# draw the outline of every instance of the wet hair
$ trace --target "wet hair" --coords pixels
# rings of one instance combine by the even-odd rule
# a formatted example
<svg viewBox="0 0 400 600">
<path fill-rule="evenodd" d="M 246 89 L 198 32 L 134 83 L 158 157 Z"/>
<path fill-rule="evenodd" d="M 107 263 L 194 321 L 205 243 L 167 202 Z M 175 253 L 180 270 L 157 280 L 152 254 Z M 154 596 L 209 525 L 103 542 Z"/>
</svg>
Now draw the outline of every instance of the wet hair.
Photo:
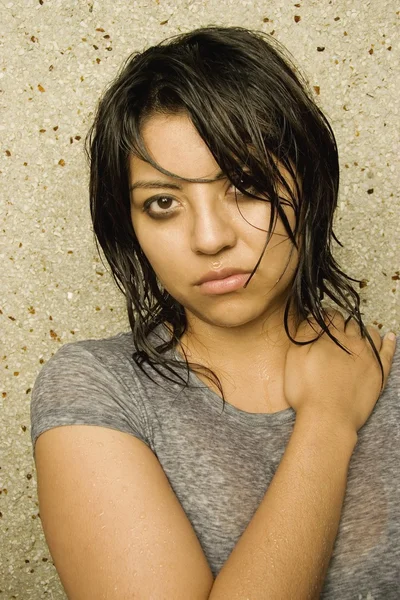
<svg viewBox="0 0 400 600">
<path fill-rule="evenodd" d="M 85 148 L 90 165 L 90 206 L 97 249 L 99 243 L 110 266 L 114 280 L 125 296 L 135 350 L 132 358 L 152 380 L 148 367 L 159 373 L 164 380 L 189 382 L 189 366 L 202 372 L 219 387 L 225 404 L 221 383 L 213 372 L 201 366 L 166 356 L 167 351 L 175 349 L 188 326 L 184 308 L 161 285 L 140 246 L 133 228 L 130 209 L 129 157 L 134 154 L 165 174 L 187 181 L 210 181 L 183 178 L 162 168 L 148 154 L 141 132 L 145 120 L 154 115 L 187 115 L 224 173 L 240 192 L 264 202 L 266 197 L 271 206 L 271 216 L 264 249 L 253 271 L 257 268 L 272 234 L 277 212 L 299 257 L 297 269 L 289 287 L 284 316 L 285 331 L 291 342 L 300 345 L 311 343 L 325 333 L 348 354 L 352 354 L 330 331 L 322 301 L 326 297 L 347 313 L 346 326 L 351 317 L 359 324 L 361 338 L 367 338 L 379 363 L 384 388 L 384 373 L 378 350 L 362 320 L 359 295 L 348 281 L 363 283 L 344 274 L 332 255 L 332 239 L 342 246 L 331 228 L 337 203 L 339 180 L 338 151 L 333 131 L 327 119 L 315 101 L 306 77 L 301 74 L 287 50 L 268 34 L 239 27 L 208 26 L 166 39 L 142 52 L 136 52 L 129 56 L 99 102 L 93 123 L 87 135 Z M 314 339 L 303 343 L 292 338 L 288 326 L 288 315 L 293 309 L 300 322 L 313 316 L 322 330 Z M 286 200 L 279 195 L 281 187 L 287 191 L 296 222 L 293 232 L 282 207 Z M 169 339 L 160 337 L 157 345 L 149 334 L 161 323 L 170 323 L 171 329 Z M 287 169 L 295 184 L 294 193 L 277 168 L 277 161 Z M 179 373 L 182 365 L 186 370 L 186 378 Z"/>
</svg>

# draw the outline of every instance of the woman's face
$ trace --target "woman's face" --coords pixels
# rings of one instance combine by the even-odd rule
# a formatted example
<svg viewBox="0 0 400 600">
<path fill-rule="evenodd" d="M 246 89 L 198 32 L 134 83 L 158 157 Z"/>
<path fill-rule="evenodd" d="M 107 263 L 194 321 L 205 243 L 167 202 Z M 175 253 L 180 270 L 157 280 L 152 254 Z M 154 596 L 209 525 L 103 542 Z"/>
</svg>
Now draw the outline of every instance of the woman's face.
<svg viewBox="0 0 400 600">
<path fill-rule="evenodd" d="M 222 327 L 234 327 L 267 317 L 284 306 L 288 285 L 292 280 L 298 263 L 298 254 L 295 247 L 289 260 L 292 244 L 279 217 L 272 237 L 261 261 L 247 288 L 243 288 L 263 251 L 268 231 L 270 212 L 270 203 L 241 196 L 239 189 L 235 200 L 235 188 L 226 177 L 207 183 L 196 183 L 183 181 L 164 175 L 148 163 L 133 155 L 130 159 L 130 185 L 137 187 L 131 190 L 131 215 L 133 227 L 142 249 L 164 288 L 185 308 L 189 323 L 191 314 L 210 324 Z M 154 115 L 145 122 L 142 132 L 147 149 L 155 162 L 168 171 L 185 178 L 214 179 L 221 172 L 218 164 L 186 115 Z M 211 272 L 217 274 L 222 269 L 241 269 L 244 274 L 216 283 L 199 284 L 199 280 Z M 292 230 L 295 224 L 294 212 L 290 206 L 283 206 Z M 281 171 L 289 183 L 288 174 L 282 167 Z M 289 262 L 280 282 L 276 284 Z M 239 213 L 238 206 L 249 223 Z"/>
</svg>

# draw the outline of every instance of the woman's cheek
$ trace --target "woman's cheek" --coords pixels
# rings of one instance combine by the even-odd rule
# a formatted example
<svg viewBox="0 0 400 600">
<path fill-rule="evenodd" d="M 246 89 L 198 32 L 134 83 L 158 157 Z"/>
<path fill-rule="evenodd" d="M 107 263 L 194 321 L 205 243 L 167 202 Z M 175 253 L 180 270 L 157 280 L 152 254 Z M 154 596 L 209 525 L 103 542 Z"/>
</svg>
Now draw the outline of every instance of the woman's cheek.
<svg viewBox="0 0 400 600">
<path fill-rule="evenodd" d="M 183 248 L 177 248 L 170 236 L 166 237 L 152 232 L 147 232 L 149 233 L 138 238 L 139 243 L 147 259 L 159 280 L 164 284 L 168 284 L 169 281 L 180 280 L 181 266 L 186 264 L 185 271 L 190 271 L 190 267 L 187 263 L 188 252 Z M 179 239 L 176 234 L 175 242 Z"/>
</svg>

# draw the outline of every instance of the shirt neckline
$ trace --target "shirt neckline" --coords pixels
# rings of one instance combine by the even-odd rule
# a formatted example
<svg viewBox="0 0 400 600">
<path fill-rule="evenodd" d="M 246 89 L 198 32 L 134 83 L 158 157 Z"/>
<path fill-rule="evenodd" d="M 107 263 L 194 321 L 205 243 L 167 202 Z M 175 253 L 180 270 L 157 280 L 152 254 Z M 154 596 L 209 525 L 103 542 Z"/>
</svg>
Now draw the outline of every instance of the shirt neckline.
<svg viewBox="0 0 400 600">
<path fill-rule="evenodd" d="M 227 414 L 232 419 L 239 422 L 256 425 L 260 424 L 277 425 L 295 421 L 296 413 L 292 407 L 271 413 L 254 413 L 242 410 L 236 407 L 225 400 L 225 404 L 220 396 L 210 388 L 202 381 L 199 378 L 193 370 L 189 367 L 189 381 L 190 389 L 199 389 L 204 395 L 212 411 L 221 415 Z M 157 329 L 157 333 L 166 341 L 170 338 L 167 337 L 169 332 L 167 328 L 161 324 Z M 175 348 L 170 351 L 172 356 L 178 363 L 185 364 L 184 360 Z"/>
</svg>

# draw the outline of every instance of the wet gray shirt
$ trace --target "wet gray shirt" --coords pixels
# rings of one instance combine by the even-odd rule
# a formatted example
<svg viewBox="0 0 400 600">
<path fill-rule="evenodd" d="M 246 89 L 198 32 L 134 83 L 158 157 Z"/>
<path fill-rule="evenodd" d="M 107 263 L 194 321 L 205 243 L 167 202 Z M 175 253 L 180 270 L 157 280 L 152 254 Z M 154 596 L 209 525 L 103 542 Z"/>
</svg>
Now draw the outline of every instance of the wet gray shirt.
<svg viewBox="0 0 400 600">
<path fill-rule="evenodd" d="M 33 449 L 37 438 L 44 431 L 61 425 L 82 424 L 97 425 L 129 433 L 145 442 L 156 455 L 199 540 L 214 576 L 218 574 L 261 502 L 279 464 L 293 429 L 296 414 L 292 408 L 271 414 L 248 413 L 227 403 L 222 413 L 222 399 L 208 388 L 190 371 L 190 382 L 193 387 L 183 390 L 181 385 L 169 383 L 153 372 L 152 377 L 163 384 L 163 389 L 146 377 L 131 358 L 134 349 L 131 331 L 104 339 L 92 339 L 70 343 L 61 347 L 41 369 L 32 390 L 31 409 L 31 434 Z M 367 422 L 361 430 L 350 464 L 346 494 L 338 534 L 321 597 L 327 600 L 398 600 L 400 596 L 400 342 L 398 335 L 395 357 L 387 385 Z"/>
</svg>

